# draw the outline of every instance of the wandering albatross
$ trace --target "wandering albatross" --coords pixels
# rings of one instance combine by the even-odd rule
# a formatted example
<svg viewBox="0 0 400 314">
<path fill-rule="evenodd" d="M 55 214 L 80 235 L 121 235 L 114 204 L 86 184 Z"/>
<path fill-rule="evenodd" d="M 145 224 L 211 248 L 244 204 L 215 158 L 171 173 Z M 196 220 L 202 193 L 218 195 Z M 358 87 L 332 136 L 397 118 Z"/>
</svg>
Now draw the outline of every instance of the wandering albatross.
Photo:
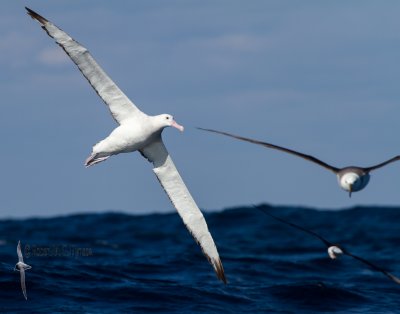
<svg viewBox="0 0 400 314">
<path fill-rule="evenodd" d="M 112 131 L 110 135 L 93 146 L 92 154 L 86 159 L 85 166 L 90 166 L 106 160 L 113 155 L 130 152 L 138 151 L 154 165 L 153 170 L 163 188 L 178 212 L 187 228 L 194 238 L 213 267 L 219 279 L 226 283 L 226 279 L 223 268 L 216 246 L 210 233 L 203 215 L 190 194 L 174 164 L 162 140 L 161 133 L 165 127 L 171 126 L 183 131 L 183 127 L 176 123 L 172 116 L 168 114 L 163 114 L 155 116 L 150 116 L 139 110 L 111 79 L 97 63 L 88 50 L 51 22 L 30 9 L 26 8 L 30 16 L 39 22 L 48 35 L 54 39 L 74 62 L 96 92 L 108 107 L 114 119 L 119 125 Z"/>
<path fill-rule="evenodd" d="M 353 258 L 367 265 L 374 270 L 382 273 L 397 284 L 400 284 L 400 279 L 387 271 L 364 259 L 351 253 L 345 249 L 340 245 L 332 243 L 313 231 L 307 229 L 291 222 L 287 221 L 272 214 L 268 211 L 266 205 L 254 206 L 263 212 L 263 213 L 280 222 L 307 233 L 319 239 L 327 248 L 328 255 L 331 259 L 335 259 L 344 254 Z"/>
<path fill-rule="evenodd" d="M 220 134 L 244 141 L 270 148 L 294 155 L 315 163 L 336 174 L 339 185 L 342 189 L 349 192 L 349 197 L 351 197 L 352 192 L 360 191 L 366 187 L 370 178 L 370 172 L 393 162 L 400 160 L 400 154 L 386 161 L 370 167 L 362 167 L 352 166 L 340 168 L 334 167 L 312 156 L 287 148 L 279 146 L 269 143 L 244 137 L 225 132 L 214 130 L 213 129 L 197 128 L 201 130 Z"/>
<path fill-rule="evenodd" d="M 20 241 L 18 241 L 17 249 L 18 261 L 18 262 L 15 266 L 14 270 L 20 272 L 20 279 L 22 291 L 25 298 L 27 301 L 27 296 L 25 280 L 25 270 L 31 269 L 31 266 L 28 265 L 24 263 L 21 247 Z"/>
</svg>

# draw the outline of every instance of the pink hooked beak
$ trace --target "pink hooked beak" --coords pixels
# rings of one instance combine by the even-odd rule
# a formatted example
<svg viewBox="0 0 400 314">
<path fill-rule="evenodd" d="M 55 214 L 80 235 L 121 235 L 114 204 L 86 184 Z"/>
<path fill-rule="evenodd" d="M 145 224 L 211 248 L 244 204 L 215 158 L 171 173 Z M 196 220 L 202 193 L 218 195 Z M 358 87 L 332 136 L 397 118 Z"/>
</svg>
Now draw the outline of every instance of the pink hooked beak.
<svg viewBox="0 0 400 314">
<path fill-rule="evenodd" d="M 171 126 L 176 128 L 182 132 L 184 131 L 184 127 L 180 125 L 174 120 L 171 125 Z"/>
</svg>

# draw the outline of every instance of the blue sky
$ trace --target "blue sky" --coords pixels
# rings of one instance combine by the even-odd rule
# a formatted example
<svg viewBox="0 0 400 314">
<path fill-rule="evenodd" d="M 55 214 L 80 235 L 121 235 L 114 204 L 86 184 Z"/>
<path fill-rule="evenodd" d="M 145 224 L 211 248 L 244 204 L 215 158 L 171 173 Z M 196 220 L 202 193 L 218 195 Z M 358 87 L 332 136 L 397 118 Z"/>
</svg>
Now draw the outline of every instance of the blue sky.
<svg viewBox="0 0 400 314">
<path fill-rule="evenodd" d="M 395 163 L 373 173 L 369 185 L 350 199 L 338 186 L 334 175 L 312 163 L 275 151 L 196 130 L 197 126 L 222 130 L 271 142 L 310 154 L 338 167 L 352 165 L 369 166 L 400 154 L 398 138 L 400 110 L 400 3 L 396 1 L 155 1 L 13 1 L 0 2 L 0 54 L 2 109 L 0 120 L 2 150 L 0 168 L 0 217 L 22 217 L 116 210 L 133 213 L 174 211 L 151 170 L 151 165 L 137 153 L 123 154 L 88 169 L 82 166 L 93 144 L 108 135 L 115 125 L 105 106 L 61 49 L 26 15 L 24 6 L 28 6 L 56 24 L 89 49 L 98 62 L 135 104 L 148 114 L 171 113 L 186 130 L 182 134 L 174 129 L 164 130 L 164 140 L 178 168 L 199 206 L 207 210 L 264 202 L 280 205 L 302 205 L 327 209 L 334 209 L 359 205 L 400 205 L 400 163 Z"/>
</svg>

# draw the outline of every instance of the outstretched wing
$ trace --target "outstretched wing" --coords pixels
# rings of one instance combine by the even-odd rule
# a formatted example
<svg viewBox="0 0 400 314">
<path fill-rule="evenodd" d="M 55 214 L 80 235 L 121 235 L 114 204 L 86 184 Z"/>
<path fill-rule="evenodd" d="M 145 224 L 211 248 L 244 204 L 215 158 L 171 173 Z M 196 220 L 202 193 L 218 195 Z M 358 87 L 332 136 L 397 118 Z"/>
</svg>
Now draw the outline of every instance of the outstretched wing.
<svg viewBox="0 0 400 314">
<path fill-rule="evenodd" d="M 23 294 L 26 300 L 27 300 L 26 286 L 25 283 L 25 272 L 23 268 L 20 269 L 20 274 L 21 286 Z"/>
<path fill-rule="evenodd" d="M 398 284 L 400 284 L 400 279 L 385 270 L 366 260 L 347 251 L 342 248 L 343 253 L 356 259 L 369 266 L 373 269 L 382 273 L 392 280 Z"/>
<path fill-rule="evenodd" d="M 108 107 L 114 119 L 120 124 L 125 120 L 133 118 L 144 113 L 140 111 L 118 87 L 97 63 L 86 48 L 81 45 L 67 34 L 49 21 L 32 10 L 28 8 L 26 8 L 30 16 L 41 24 L 43 29 L 47 32 L 49 36 L 55 39 L 56 43 L 60 45 L 76 65 L 90 84 Z"/>
<path fill-rule="evenodd" d="M 288 225 L 294 228 L 298 229 L 307 233 L 313 236 L 318 238 L 320 240 L 328 247 L 335 245 L 328 241 L 318 234 L 310 230 L 304 228 L 300 226 L 285 220 L 276 216 L 272 214 L 263 206 L 255 206 L 256 208 L 260 210 L 265 214 L 271 217 L 276 220 Z"/>
<path fill-rule="evenodd" d="M 386 161 L 371 167 L 363 168 L 364 171 L 369 172 L 375 170 L 384 166 L 390 163 L 400 160 L 400 155 L 398 155 Z"/>
<path fill-rule="evenodd" d="M 211 129 L 199 128 L 198 129 L 211 132 L 220 134 L 251 143 L 260 145 L 265 147 L 274 149 L 288 153 L 302 158 L 315 163 L 335 173 L 336 174 L 341 169 L 339 169 L 328 164 L 310 155 L 307 155 L 293 150 L 272 144 L 240 136 L 231 134 L 229 133 L 215 130 Z"/>
<path fill-rule="evenodd" d="M 181 217 L 185 225 L 196 241 L 201 247 L 204 254 L 212 265 L 219 279 L 226 283 L 226 279 L 223 268 L 216 246 L 210 233 L 203 215 L 193 199 L 175 166 L 164 145 L 160 136 L 158 140 L 154 142 L 140 151 L 154 166 L 153 170 L 162 186 Z"/>
<path fill-rule="evenodd" d="M 19 262 L 23 262 L 21 263 L 25 262 L 23 261 L 23 257 L 21 249 L 20 241 L 19 240 L 17 247 L 17 253 Z"/>
</svg>

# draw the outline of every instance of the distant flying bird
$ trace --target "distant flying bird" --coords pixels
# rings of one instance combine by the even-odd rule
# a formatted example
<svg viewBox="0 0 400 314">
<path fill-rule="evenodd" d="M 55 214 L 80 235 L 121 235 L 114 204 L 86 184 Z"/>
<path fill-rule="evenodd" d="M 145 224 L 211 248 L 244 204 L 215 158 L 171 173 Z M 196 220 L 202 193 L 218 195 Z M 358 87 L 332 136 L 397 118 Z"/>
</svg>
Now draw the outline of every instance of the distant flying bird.
<svg viewBox="0 0 400 314">
<path fill-rule="evenodd" d="M 31 269 L 31 266 L 28 265 L 24 263 L 21 248 L 20 242 L 19 240 L 17 247 L 18 262 L 15 266 L 14 270 L 20 272 L 20 278 L 22 291 L 25 298 L 27 300 L 26 286 L 25 283 L 25 270 Z"/>
<path fill-rule="evenodd" d="M 153 171 L 190 232 L 201 247 L 203 252 L 213 267 L 219 279 L 226 283 L 223 267 L 216 247 L 203 216 L 184 183 L 173 162 L 162 140 L 161 134 L 164 128 L 171 126 L 183 131 L 183 127 L 177 124 L 171 115 L 165 114 L 150 116 L 140 111 L 118 87 L 96 62 L 87 49 L 74 40 L 70 36 L 46 19 L 30 9 L 26 8 L 30 16 L 41 24 L 43 29 L 59 44 L 77 66 L 87 80 L 108 107 L 114 119 L 120 125 L 106 138 L 94 145 L 92 153 L 85 162 L 86 167 L 90 166 L 105 160 L 116 154 L 138 151 L 154 165 Z"/>
<path fill-rule="evenodd" d="M 297 229 L 307 233 L 317 238 L 324 243 L 327 248 L 328 254 L 331 259 L 335 259 L 344 254 L 349 256 L 367 265 L 376 271 L 380 272 L 396 283 L 400 285 L 400 279 L 385 270 L 366 260 L 351 253 L 338 244 L 334 244 L 313 231 L 307 229 L 291 222 L 287 221 L 272 214 L 263 206 L 254 206 L 265 214 L 278 221 Z"/>
<path fill-rule="evenodd" d="M 394 157 L 386 161 L 371 167 L 362 167 L 352 166 L 341 168 L 336 168 L 310 155 L 305 154 L 286 148 L 272 144 L 224 132 L 211 129 L 199 128 L 197 129 L 220 134 L 244 141 L 285 152 L 297 156 L 315 163 L 333 172 L 337 177 L 339 185 L 342 189 L 349 192 L 349 197 L 351 197 L 352 192 L 360 191 L 366 187 L 370 178 L 370 172 L 393 162 L 400 160 L 400 155 Z"/>
</svg>

